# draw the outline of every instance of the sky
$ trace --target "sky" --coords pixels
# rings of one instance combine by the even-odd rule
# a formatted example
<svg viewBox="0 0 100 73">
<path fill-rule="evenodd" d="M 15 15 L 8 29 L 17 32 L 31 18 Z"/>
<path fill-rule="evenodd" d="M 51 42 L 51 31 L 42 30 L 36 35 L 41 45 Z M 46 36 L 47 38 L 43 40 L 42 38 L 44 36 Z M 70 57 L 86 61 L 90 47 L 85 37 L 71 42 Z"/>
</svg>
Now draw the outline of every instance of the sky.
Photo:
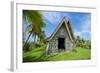
<svg viewBox="0 0 100 73">
<path fill-rule="evenodd" d="M 67 17 L 65 18 L 70 21 L 73 32 L 75 37 L 78 36 L 79 36 L 84 39 L 86 40 L 90 40 L 91 38 L 91 13 L 87 13 L 77 12 L 55 12 L 43 11 L 42 14 L 43 14 L 43 18 L 46 24 L 46 27 L 44 29 L 46 36 L 49 37 L 54 31 L 58 25 L 61 21 L 63 17 Z"/>
<path fill-rule="evenodd" d="M 47 11 L 39 11 L 42 13 L 44 22 L 46 23 L 46 27 L 44 29 L 46 36 L 47 37 L 51 36 L 51 35 L 54 31 L 63 18 L 64 17 L 68 20 L 69 20 L 70 23 L 75 37 L 78 36 L 79 36 L 85 40 L 91 40 L 91 13 L 87 13 L 77 12 L 55 12 L 51 11 L 53 12 Z M 23 24 L 24 24 L 23 28 L 26 28 L 27 26 L 27 24 L 24 20 Z M 30 40 L 34 39 L 35 38 L 31 37 Z M 28 36 L 27 34 L 26 36 Z"/>
</svg>

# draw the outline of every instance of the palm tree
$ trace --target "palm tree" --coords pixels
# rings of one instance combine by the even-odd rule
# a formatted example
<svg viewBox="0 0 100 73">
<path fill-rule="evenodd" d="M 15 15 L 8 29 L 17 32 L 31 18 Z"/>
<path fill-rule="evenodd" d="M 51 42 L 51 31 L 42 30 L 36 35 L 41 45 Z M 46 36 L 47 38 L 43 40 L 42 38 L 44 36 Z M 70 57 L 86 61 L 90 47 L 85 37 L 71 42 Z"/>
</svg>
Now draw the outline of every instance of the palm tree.
<svg viewBox="0 0 100 73">
<path fill-rule="evenodd" d="M 41 34 L 42 32 L 43 27 L 45 27 L 45 24 L 43 20 L 42 15 L 39 11 L 29 10 L 23 10 L 23 20 L 24 18 L 26 22 L 27 21 L 29 25 L 28 28 L 29 26 L 29 34 L 27 40 L 26 38 L 26 42 L 25 42 L 23 47 L 25 47 L 25 46 L 27 43 L 31 35 L 34 36 L 34 42 L 36 40 L 36 36 L 39 36 L 40 32 Z"/>
<path fill-rule="evenodd" d="M 40 43 L 41 42 L 43 42 L 44 44 L 46 37 L 45 32 L 43 30 L 42 32 L 39 36 Z"/>
</svg>

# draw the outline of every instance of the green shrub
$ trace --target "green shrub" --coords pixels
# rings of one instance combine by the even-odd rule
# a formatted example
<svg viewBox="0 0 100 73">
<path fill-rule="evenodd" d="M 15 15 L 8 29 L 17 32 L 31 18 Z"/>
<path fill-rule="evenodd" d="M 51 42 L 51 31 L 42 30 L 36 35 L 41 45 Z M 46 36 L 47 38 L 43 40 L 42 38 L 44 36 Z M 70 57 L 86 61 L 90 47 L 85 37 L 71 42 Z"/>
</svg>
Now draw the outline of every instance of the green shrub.
<svg viewBox="0 0 100 73">
<path fill-rule="evenodd" d="M 35 47 L 39 47 L 44 46 L 44 43 L 40 42 L 36 42 L 35 45 Z"/>
</svg>

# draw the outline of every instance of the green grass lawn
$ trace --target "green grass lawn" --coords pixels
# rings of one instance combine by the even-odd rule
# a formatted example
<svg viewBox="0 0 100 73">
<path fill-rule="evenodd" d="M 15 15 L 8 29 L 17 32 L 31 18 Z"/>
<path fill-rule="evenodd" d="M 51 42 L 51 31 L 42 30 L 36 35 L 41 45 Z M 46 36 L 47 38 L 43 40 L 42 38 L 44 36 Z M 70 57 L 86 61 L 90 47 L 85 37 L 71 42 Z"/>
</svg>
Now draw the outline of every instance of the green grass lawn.
<svg viewBox="0 0 100 73">
<path fill-rule="evenodd" d="M 55 61 L 68 60 L 86 60 L 91 58 L 91 51 L 89 49 L 81 48 L 77 47 L 79 48 L 75 48 L 75 51 L 69 52 L 61 52 L 57 54 L 50 55 L 46 56 L 45 51 L 45 47 L 39 47 L 41 48 L 37 48 L 27 52 L 23 52 L 23 62 L 35 62 L 48 61 Z"/>
</svg>

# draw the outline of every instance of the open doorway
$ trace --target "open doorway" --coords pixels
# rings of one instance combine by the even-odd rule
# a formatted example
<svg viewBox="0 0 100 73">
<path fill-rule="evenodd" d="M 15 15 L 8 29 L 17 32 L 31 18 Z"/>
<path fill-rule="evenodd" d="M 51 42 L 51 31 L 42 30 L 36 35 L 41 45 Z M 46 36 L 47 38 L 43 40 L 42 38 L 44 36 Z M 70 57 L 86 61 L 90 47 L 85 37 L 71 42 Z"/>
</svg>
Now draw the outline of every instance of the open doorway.
<svg viewBox="0 0 100 73">
<path fill-rule="evenodd" d="M 65 38 L 58 38 L 58 49 L 60 49 L 65 50 Z"/>
</svg>

